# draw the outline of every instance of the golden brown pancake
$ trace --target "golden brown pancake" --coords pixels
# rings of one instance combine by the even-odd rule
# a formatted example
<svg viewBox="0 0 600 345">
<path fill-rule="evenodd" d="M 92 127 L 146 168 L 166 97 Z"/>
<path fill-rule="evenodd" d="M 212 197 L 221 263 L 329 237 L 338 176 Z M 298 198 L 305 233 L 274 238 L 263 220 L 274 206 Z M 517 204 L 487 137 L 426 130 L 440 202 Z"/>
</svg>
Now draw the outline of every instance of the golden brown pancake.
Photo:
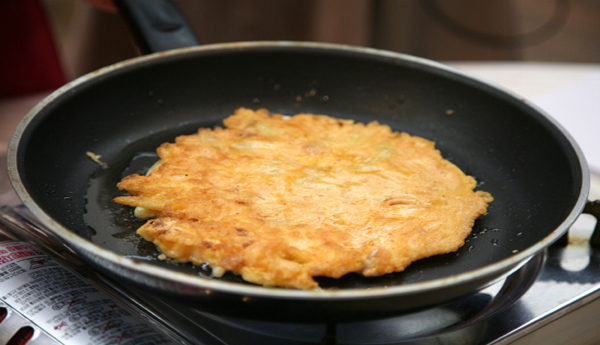
<svg viewBox="0 0 600 345">
<path fill-rule="evenodd" d="M 137 231 L 145 239 L 152 242 L 168 257 L 179 262 L 209 263 L 217 277 L 227 270 L 240 274 L 246 281 L 267 286 L 310 289 L 318 286 L 313 277 L 322 276 L 338 278 L 352 271 L 370 277 L 401 271 L 416 260 L 457 250 L 471 231 L 475 220 L 486 211 L 489 202 L 493 200 L 489 192 L 475 191 L 476 181 L 444 158 L 431 141 L 404 133 L 393 132 L 388 126 L 376 123 L 362 124 L 321 115 L 301 114 L 290 117 L 242 108 L 224 121 L 225 128 L 201 128 L 196 135 L 179 136 L 174 143 L 165 143 L 157 149 L 162 163 L 147 176 L 133 175 L 124 178 L 117 186 L 130 194 L 113 199 L 118 203 L 143 208 L 154 217 Z"/>
</svg>

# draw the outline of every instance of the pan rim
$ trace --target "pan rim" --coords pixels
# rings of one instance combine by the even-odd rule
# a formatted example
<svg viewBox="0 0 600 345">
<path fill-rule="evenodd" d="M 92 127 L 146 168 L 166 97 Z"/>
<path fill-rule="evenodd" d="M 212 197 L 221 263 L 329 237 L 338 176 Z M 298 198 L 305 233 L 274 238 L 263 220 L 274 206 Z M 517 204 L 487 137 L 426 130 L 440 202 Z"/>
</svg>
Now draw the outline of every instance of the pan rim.
<svg viewBox="0 0 600 345">
<path fill-rule="evenodd" d="M 552 117 L 535 105 L 509 90 L 455 68 L 430 60 L 405 54 L 371 48 L 328 43 L 285 41 L 260 41 L 211 44 L 203 46 L 178 49 L 137 57 L 110 65 L 80 77 L 66 84 L 52 93 L 31 109 L 18 125 L 10 141 L 7 156 L 9 177 L 18 196 L 35 217 L 68 245 L 93 253 L 101 259 L 129 270 L 198 289 L 255 297 L 309 300 L 340 300 L 378 298 L 424 293 L 443 287 L 456 286 L 488 277 L 496 277 L 488 285 L 500 279 L 513 268 L 526 261 L 561 237 L 582 212 L 587 200 L 590 186 L 589 169 L 582 150 L 572 136 Z M 55 221 L 36 204 L 23 185 L 18 168 L 17 154 L 21 137 L 28 125 L 43 108 L 78 85 L 128 66 L 176 55 L 205 51 L 211 52 L 275 47 L 296 47 L 302 49 L 348 52 L 411 62 L 441 70 L 479 82 L 521 101 L 535 110 L 559 130 L 574 150 L 582 175 L 582 183 L 577 200 L 572 210 L 559 226 L 534 245 L 510 257 L 486 266 L 449 277 L 388 287 L 364 288 L 337 290 L 298 290 L 248 285 L 191 275 L 156 266 L 117 254 L 93 243 L 72 232 Z"/>
</svg>

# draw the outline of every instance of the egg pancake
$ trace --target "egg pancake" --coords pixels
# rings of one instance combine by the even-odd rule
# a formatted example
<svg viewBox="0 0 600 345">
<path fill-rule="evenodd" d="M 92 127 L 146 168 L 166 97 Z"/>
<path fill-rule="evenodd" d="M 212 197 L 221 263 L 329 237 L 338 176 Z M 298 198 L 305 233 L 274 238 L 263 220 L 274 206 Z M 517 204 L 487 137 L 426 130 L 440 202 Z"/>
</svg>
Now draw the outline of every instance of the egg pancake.
<svg viewBox="0 0 600 345">
<path fill-rule="evenodd" d="M 463 245 L 477 218 L 485 213 L 489 202 L 493 200 L 489 192 L 475 191 L 476 181 L 441 156 L 432 141 L 391 130 L 389 126 L 375 122 L 364 124 L 323 115 L 299 114 L 291 117 L 241 108 L 223 122 L 224 128 L 200 128 L 197 134 L 179 136 L 174 143 L 164 143 L 156 150 L 161 160 L 148 176 L 133 174 L 122 179 L 117 188 L 128 191 L 128 195 L 115 198 L 115 202 L 144 209 L 145 216 L 153 216 L 137 231 L 141 236 L 156 245 L 163 254 L 175 261 L 210 265 L 215 276 L 231 271 L 242 276 L 244 280 L 261 285 L 313 290 L 319 285 L 312 277 L 321 276 L 337 278 L 352 272 L 368 276 L 378 276 L 403 270 L 415 260 L 454 251 Z"/>
</svg>

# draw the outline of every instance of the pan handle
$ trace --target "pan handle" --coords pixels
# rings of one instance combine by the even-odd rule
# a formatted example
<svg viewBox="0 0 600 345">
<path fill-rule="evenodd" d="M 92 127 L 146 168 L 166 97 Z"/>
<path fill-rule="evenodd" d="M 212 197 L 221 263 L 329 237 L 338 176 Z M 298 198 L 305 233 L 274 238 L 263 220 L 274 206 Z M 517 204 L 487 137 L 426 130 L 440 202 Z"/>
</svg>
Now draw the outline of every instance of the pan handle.
<svg viewBox="0 0 600 345">
<path fill-rule="evenodd" d="M 146 54 L 199 45 L 200 43 L 195 34 L 192 28 L 175 4 L 169 0 L 114 0 L 115 5 L 129 26 L 141 52 Z"/>
</svg>

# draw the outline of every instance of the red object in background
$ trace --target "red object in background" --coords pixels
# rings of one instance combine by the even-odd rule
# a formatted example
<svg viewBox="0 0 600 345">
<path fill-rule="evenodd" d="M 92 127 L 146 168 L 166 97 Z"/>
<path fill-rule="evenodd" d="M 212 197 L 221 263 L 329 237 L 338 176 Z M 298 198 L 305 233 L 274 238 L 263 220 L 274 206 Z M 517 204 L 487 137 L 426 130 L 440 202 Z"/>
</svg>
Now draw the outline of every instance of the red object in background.
<svg viewBox="0 0 600 345">
<path fill-rule="evenodd" d="M 41 91 L 56 89 L 66 82 L 60 63 L 49 26 L 43 9 L 38 0 L 0 1 L 0 98 L 21 95 Z"/>
</svg>

